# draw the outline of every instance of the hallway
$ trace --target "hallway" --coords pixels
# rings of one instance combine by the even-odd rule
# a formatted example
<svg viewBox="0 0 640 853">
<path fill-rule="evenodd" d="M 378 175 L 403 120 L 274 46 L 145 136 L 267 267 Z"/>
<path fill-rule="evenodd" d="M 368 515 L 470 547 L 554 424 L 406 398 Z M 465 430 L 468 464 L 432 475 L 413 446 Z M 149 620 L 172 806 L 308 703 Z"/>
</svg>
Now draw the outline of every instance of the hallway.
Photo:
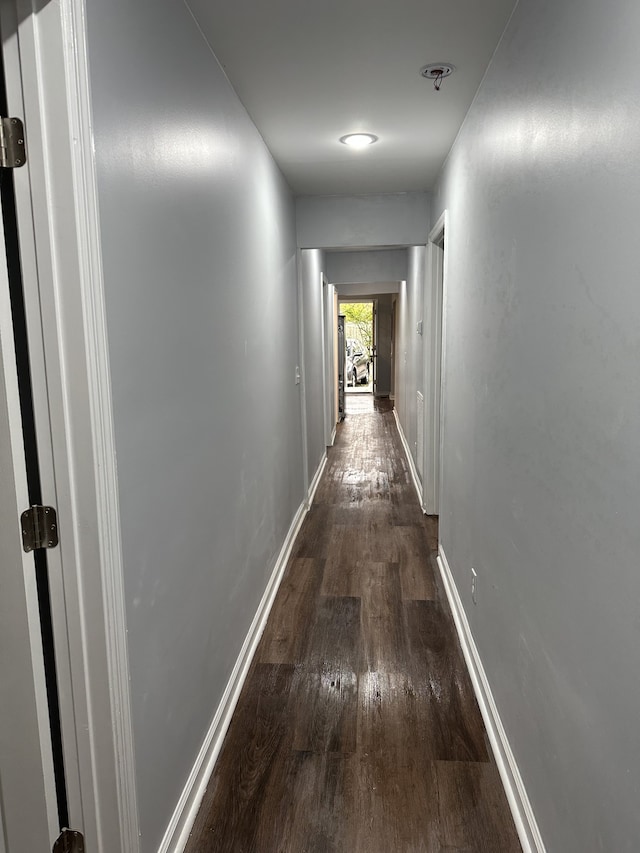
<svg viewBox="0 0 640 853">
<path fill-rule="evenodd" d="M 347 395 L 347 419 L 340 426 L 312 506 L 299 535 L 192 832 L 186 853 L 409 853 L 445 851 L 508 853 L 521 850 L 436 569 L 437 522 L 420 511 L 389 402 L 362 395 Z"/>
</svg>

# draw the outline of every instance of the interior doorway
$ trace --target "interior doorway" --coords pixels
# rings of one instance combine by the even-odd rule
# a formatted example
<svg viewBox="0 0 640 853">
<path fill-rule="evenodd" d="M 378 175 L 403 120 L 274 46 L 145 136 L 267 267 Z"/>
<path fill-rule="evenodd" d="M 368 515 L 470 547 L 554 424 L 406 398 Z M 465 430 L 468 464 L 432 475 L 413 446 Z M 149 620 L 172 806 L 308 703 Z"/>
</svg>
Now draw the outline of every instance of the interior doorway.
<svg viewBox="0 0 640 853">
<path fill-rule="evenodd" d="M 375 337 L 375 300 L 357 300 L 341 300 L 339 304 L 339 314 L 345 316 L 345 363 L 344 376 L 345 392 L 350 393 L 373 393 L 375 389 L 376 372 L 375 363 L 376 342 Z"/>
</svg>

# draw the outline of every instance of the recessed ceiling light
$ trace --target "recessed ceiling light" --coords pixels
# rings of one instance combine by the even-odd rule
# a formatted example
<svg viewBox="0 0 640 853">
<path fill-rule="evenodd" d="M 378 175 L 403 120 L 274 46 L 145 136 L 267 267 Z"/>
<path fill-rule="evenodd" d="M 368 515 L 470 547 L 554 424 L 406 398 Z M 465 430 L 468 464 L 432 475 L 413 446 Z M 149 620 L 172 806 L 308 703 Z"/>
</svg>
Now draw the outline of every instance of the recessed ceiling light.
<svg viewBox="0 0 640 853">
<path fill-rule="evenodd" d="M 378 137 L 373 134 L 367 133 L 351 133 L 353 134 L 348 134 L 340 138 L 340 142 L 354 148 L 364 148 L 378 141 Z"/>
</svg>

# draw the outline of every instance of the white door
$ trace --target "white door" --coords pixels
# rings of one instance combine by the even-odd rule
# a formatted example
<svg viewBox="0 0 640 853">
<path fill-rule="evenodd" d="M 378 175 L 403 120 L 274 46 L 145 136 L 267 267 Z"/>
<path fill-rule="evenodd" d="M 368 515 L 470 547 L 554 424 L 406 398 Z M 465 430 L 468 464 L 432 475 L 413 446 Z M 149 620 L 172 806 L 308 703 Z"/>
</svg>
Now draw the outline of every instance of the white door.
<svg viewBox="0 0 640 853">
<path fill-rule="evenodd" d="M 23 436 L 4 238 L 0 229 L 0 593 L 0 816 L 1 825 L 0 844 L 1 853 L 19 853 L 23 851 L 50 851 L 59 833 L 49 719 L 37 594 L 34 556 L 23 551 L 19 520 L 21 512 L 29 506 Z"/>
<path fill-rule="evenodd" d="M 59 546 L 46 552 L 51 622 L 44 648 L 40 638 L 32 556 L 22 553 L 16 519 L 34 495 L 31 461 L 26 481 L 4 248 L 0 249 L 0 599 L 0 853 L 47 853 L 62 823 L 83 834 L 86 848 L 94 853 L 137 853 L 139 845 L 117 492 L 91 120 L 84 0 L 33 3 L 29 0 L 0 0 L 0 25 L 8 114 L 25 120 L 27 164 L 13 171 L 18 248 L 10 232 L 11 280 L 18 261 L 22 275 L 25 327 L 18 338 L 28 336 L 33 408 L 33 429 L 37 442 L 40 502 L 57 507 L 60 530 Z M 50 734 L 44 669 L 49 676 L 54 659 L 59 716 Z M 38 557 L 38 580 L 43 579 Z"/>
</svg>

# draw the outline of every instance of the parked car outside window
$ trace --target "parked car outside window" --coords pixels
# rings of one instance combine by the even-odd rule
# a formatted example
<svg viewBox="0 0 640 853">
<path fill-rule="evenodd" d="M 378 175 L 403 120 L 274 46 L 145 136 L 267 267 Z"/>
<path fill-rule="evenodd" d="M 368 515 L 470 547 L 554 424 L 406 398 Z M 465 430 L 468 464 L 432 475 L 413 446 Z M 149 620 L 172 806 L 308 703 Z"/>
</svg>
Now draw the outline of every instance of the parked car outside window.
<svg viewBox="0 0 640 853">
<path fill-rule="evenodd" d="M 356 383 L 367 384 L 369 381 L 369 375 L 370 355 L 366 347 L 358 339 L 346 339 L 346 354 L 345 369 L 346 385 L 356 385 Z"/>
</svg>

